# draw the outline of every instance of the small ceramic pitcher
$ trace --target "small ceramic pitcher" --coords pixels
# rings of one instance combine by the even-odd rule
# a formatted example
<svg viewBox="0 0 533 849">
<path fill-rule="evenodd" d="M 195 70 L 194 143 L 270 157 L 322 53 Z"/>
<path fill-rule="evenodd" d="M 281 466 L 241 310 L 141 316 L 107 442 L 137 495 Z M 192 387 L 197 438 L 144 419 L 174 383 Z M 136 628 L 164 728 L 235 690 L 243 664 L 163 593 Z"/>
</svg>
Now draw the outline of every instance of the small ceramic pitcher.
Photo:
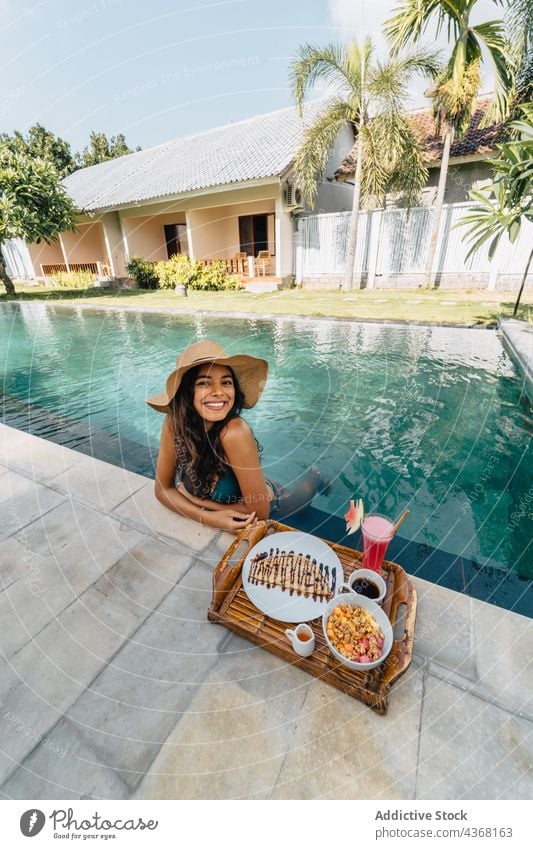
<svg viewBox="0 0 533 849">
<path fill-rule="evenodd" d="M 301 657 L 307 657 L 312 654 L 315 648 L 315 637 L 313 632 L 309 625 L 305 624 L 299 624 L 294 630 L 290 629 L 286 629 L 285 634 L 291 641 L 293 650 Z"/>
</svg>

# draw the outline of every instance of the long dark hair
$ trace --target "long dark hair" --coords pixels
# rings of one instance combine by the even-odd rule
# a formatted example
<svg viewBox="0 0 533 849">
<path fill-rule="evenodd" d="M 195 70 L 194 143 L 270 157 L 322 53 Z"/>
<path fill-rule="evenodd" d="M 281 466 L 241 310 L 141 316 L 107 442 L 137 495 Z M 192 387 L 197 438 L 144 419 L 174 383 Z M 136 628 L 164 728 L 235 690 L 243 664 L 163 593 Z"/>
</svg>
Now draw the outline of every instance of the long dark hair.
<svg viewBox="0 0 533 849">
<path fill-rule="evenodd" d="M 180 479 L 191 493 L 198 497 L 209 498 L 214 476 L 223 474 L 229 466 L 225 461 L 220 436 L 222 429 L 233 419 L 240 415 L 244 407 L 245 398 L 233 370 L 228 368 L 232 375 L 235 394 L 235 400 L 232 408 L 222 421 L 214 423 L 208 432 L 204 420 L 193 406 L 194 384 L 201 366 L 196 366 L 184 374 L 179 388 L 171 405 L 171 415 L 176 453 L 177 469 Z"/>
</svg>

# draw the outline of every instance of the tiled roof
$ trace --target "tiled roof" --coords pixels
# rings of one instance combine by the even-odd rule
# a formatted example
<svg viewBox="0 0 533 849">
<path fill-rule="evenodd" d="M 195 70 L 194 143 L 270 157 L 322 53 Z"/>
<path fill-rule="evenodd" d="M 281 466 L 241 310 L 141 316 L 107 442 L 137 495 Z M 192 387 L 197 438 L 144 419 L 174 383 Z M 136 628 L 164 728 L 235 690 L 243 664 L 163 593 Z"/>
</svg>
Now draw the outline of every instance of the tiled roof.
<svg viewBox="0 0 533 849">
<path fill-rule="evenodd" d="M 483 98 L 478 101 L 478 105 L 464 136 L 453 142 L 450 153 L 451 157 L 465 156 L 474 154 L 487 155 L 493 151 L 501 131 L 501 124 L 495 123 L 481 129 L 479 125 L 490 103 L 490 98 Z M 408 114 L 408 118 L 421 141 L 426 152 L 426 161 L 429 165 L 441 161 L 443 147 L 443 139 L 436 132 L 435 120 L 429 110 L 417 110 Z M 336 171 L 336 176 L 347 176 L 353 174 L 355 169 L 356 151 L 355 145 Z"/>
<path fill-rule="evenodd" d="M 304 126 L 319 110 L 321 102 L 316 101 L 306 106 L 303 122 L 294 106 L 251 118 L 184 138 L 175 139 L 164 144 L 79 170 L 68 176 L 63 183 L 78 209 L 87 211 L 116 207 L 133 202 L 160 198 L 217 186 L 280 175 L 290 166 L 301 143 Z"/>
</svg>

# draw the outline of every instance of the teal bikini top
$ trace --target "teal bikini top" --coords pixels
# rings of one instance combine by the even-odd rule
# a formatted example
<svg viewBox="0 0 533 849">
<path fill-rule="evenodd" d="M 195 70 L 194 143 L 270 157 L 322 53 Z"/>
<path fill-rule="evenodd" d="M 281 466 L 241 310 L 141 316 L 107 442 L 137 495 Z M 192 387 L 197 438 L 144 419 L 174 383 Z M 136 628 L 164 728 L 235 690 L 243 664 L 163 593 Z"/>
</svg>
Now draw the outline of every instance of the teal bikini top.
<svg viewBox="0 0 533 849">
<path fill-rule="evenodd" d="M 220 503 L 227 503 L 229 504 L 238 502 L 242 497 L 242 493 L 236 476 L 231 467 L 228 468 L 218 479 L 214 489 L 210 496 L 211 499 Z"/>
<path fill-rule="evenodd" d="M 236 476 L 231 467 L 228 467 L 226 471 L 220 476 L 213 490 L 209 496 L 211 500 L 221 503 L 233 504 L 239 501 L 242 497 L 242 493 L 238 482 Z M 189 493 L 190 491 L 184 482 L 186 488 Z"/>
</svg>

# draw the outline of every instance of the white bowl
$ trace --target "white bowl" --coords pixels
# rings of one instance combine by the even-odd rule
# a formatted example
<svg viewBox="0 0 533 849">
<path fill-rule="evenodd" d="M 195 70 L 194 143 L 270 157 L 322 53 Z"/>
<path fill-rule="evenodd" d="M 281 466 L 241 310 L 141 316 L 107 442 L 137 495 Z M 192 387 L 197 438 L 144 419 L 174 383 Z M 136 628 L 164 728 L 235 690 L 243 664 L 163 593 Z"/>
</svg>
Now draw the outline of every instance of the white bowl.
<svg viewBox="0 0 533 849">
<path fill-rule="evenodd" d="M 339 594 L 329 601 L 323 613 L 322 622 L 323 631 L 326 642 L 332 654 L 344 665 L 352 669 L 364 671 L 372 669 L 384 662 L 391 650 L 393 642 L 393 633 L 389 619 L 378 604 L 374 601 L 354 592 Z M 327 635 L 327 622 L 333 610 L 341 604 L 345 604 L 366 609 L 374 619 L 384 635 L 384 642 L 381 657 L 377 660 L 366 663 L 360 663 L 348 659 L 333 646 Z"/>
</svg>

